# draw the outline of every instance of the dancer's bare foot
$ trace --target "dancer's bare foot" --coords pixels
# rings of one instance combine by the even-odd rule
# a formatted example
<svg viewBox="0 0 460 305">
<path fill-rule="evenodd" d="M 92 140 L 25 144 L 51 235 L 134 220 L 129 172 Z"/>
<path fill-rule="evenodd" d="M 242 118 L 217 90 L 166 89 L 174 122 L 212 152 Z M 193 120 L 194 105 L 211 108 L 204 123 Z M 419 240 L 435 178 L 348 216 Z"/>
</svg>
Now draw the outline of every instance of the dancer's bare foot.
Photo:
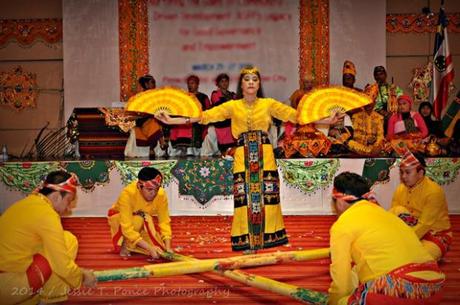
<svg viewBox="0 0 460 305">
<path fill-rule="evenodd" d="M 119 255 L 122 257 L 127 257 L 131 256 L 131 252 L 127 249 L 125 242 L 123 242 L 121 248 Z"/>
</svg>

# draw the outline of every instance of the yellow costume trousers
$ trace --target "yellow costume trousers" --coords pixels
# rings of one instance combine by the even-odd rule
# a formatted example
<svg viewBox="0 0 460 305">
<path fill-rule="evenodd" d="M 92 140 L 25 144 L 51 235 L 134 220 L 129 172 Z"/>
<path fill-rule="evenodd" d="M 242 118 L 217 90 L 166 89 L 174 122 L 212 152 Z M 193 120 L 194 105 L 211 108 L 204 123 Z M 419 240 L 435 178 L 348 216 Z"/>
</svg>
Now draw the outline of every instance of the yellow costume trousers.
<svg viewBox="0 0 460 305">
<path fill-rule="evenodd" d="M 137 215 L 132 215 L 132 223 L 134 230 L 140 233 L 142 239 L 152 245 L 165 249 L 165 245 L 160 235 L 156 229 L 153 220 L 152 216 L 147 214 L 143 216 Z M 149 255 L 147 251 L 137 246 L 134 242 L 127 239 L 123 237 L 121 230 L 120 223 L 120 214 L 119 213 L 109 216 L 108 220 L 111 230 L 112 240 L 114 244 L 115 249 L 120 248 L 123 242 L 124 242 L 128 251 Z"/>
</svg>

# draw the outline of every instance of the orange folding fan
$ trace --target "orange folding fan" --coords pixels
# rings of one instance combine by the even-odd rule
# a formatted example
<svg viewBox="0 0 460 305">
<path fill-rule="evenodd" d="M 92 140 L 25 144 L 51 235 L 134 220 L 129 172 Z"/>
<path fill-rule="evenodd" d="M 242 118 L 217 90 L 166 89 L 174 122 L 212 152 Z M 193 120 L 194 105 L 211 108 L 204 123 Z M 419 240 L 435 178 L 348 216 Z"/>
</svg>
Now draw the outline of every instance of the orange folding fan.
<svg viewBox="0 0 460 305">
<path fill-rule="evenodd" d="M 329 117 L 334 112 L 340 111 L 343 112 L 362 107 L 372 102 L 371 98 L 365 94 L 358 92 L 355 90 L 344 87 L 326 87 L 322 88 L 314 89 L 302 97 L 297 108 L 297 115 L 298 123 L 303 125 L 310 123 Z"/>
<path fill-rule="evenodd" d="M 189 117 L 200 117 L 202 110 L 201 104 L 196 97 L 196 96 L 178 88 L 168 87 L 161 88 L 149 90 L 137 94 L 129 99 L 125 107 L 126 111 L 140 112 L 152 114 L 156 114 L 160 112 L 165 112 L 171 115 Z"/>
</svg>

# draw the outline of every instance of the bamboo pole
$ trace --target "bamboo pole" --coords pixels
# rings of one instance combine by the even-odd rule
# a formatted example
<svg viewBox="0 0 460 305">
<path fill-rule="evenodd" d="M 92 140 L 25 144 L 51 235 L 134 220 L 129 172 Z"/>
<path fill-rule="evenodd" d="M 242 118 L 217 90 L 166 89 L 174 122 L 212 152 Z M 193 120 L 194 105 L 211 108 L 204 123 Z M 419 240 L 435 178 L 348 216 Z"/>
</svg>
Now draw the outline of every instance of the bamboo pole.
<svg viewBox="0 0 460 305">
<path fill-rule="evenodd" d="M 140 267 L 100 271 L 96 271 L 95 273 L 99 282 L 106 281 L 124 279 L 129 275 L 129 278 L 142 277 L 161 277 L 213 271 L 224 271 L 259 266 L 270 265 L 289 262 L 295 262 L 324 258 L 329 256 L 329 248 L 323 248 L 321 249 L 270 253 L 239 256 L 217 259 L 194 260 L 189 257 L 173 253 L 165 253 L 162 257 L 175 262 L 168 263 L 147 265 Z"/>
<path fill-rule="evenodd" d="M 307 289 L 273 280 L 268 278 L 247 273 L 240 270 L 227 270 L 225 271 L 216 270 L 213 271 L 233 280 L 249 286 L 269 291 L 293 298 L 305 304 L 318 305 L 324 305 L 328 303 L 328 298 L 327 294 Z M 163 257 L 167 259 L 183 261 L 198 261 L 198 259 L 173 253 L 169 253 L 165 252 Z M 329 257 L 329 248 L 324 248 L 317 251 L 325 251 L 321 257 L 311 258 L 316 259 Z M 307 251 L 315 251 L 313 250 L 304 250 Z M 298 256 L 302 258 L 306 256 Z M 292 251 L 295 252 L 302 252 L 300 251 Z M 169 257 L 170 254 L 173 257 Z"/>
<path fill-rule="evenodd" d="M 320 292 L 277 281 L 266 277 L 250 274 L 240 270 L 214 270 L 214 272 L 218 273 L 228 278 L 246 285 L 275 293 L 295 299 L 303 303 L 313 305 L 326 305 L 328 302 L 328 295 Z M 198 261 L 198 259 L 173 253 L 165 252 L 163 257 L 166 259 L 185 261 Z M 323 254 L 315 258 L 313 254 L 311 259 L 328 258 L 330 253 L 329 248 L 316 249 L 317 254 Z M 298 258 L 305 258 L 309 255 L 306 252 L 316 250 L 305 250 L 303 251 L 293 251 L 290 253 L 300 252 L 304 252 L 303 255 L 299 255 Z"/>
<path fill-rule="evenodd" d="M 327 304 L 327 295 L 322 293 L 279 282 L 265 277 L 254 275 L 238 270 L 232 271 L 234 269 L 276 264 L 297 261 L 304 261 L 316 259 L 325 258 L 329 256 L 329 248 L 322 248 L 320 249 L 259 254 L 232 257 L 228 258 L 199 260 L 191 257 L 174 253 L 164 252 L 160 254 L 163 258 L 175 262 L 169 263 L 148 265 L 141 267 L 100 271 L 94 271 L 99 282 L 115 280 L 121 280 L 133 278 L 158 277 L 211 271 L 216 272 L 226 277 L 241 283 L 254 287 L 270 291 L 293 298 L 308 304 Z"/>
</svg>

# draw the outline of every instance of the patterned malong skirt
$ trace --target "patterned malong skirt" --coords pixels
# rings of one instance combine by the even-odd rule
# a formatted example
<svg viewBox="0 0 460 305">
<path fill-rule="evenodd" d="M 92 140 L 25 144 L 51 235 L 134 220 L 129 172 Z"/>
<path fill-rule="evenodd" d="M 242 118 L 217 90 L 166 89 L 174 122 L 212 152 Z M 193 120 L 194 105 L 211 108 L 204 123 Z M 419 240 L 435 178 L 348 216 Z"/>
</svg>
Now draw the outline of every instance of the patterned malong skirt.
<svg viewBox="0 0 460 305">
<path fill-rule="evenodd" d="M 442 297 L 442 289 L 445 279 L 435 261 L 418 264 L 411 264 L 405 265 L 394 270 L 375 279 L 359 285 L 355 291 L 348 299 L 348 305 L 377 304 L 412 305 L 419 305 L 424 304 L 428 305 L 440 304 Z M 412 276 L 413 272 L 422 272 L 425 271 L 432 271 L 441 274 L 439 278 L 431 280 L 425 280 Z"/>
<path fill-rule="evenodd" d="M 234 176 L 234 214 L 231 233 L 232 250 L 236 251 L 247 250 L 254 250 L 278 246 L 288 242 L 281 211 L 279 190 L 280 184 L 272 146 L 269 141 L 268 135 L 261 131 L 248 131 L 239 137 L 234 157 L 234 166 L 233 170 Z"/>
</svg>

